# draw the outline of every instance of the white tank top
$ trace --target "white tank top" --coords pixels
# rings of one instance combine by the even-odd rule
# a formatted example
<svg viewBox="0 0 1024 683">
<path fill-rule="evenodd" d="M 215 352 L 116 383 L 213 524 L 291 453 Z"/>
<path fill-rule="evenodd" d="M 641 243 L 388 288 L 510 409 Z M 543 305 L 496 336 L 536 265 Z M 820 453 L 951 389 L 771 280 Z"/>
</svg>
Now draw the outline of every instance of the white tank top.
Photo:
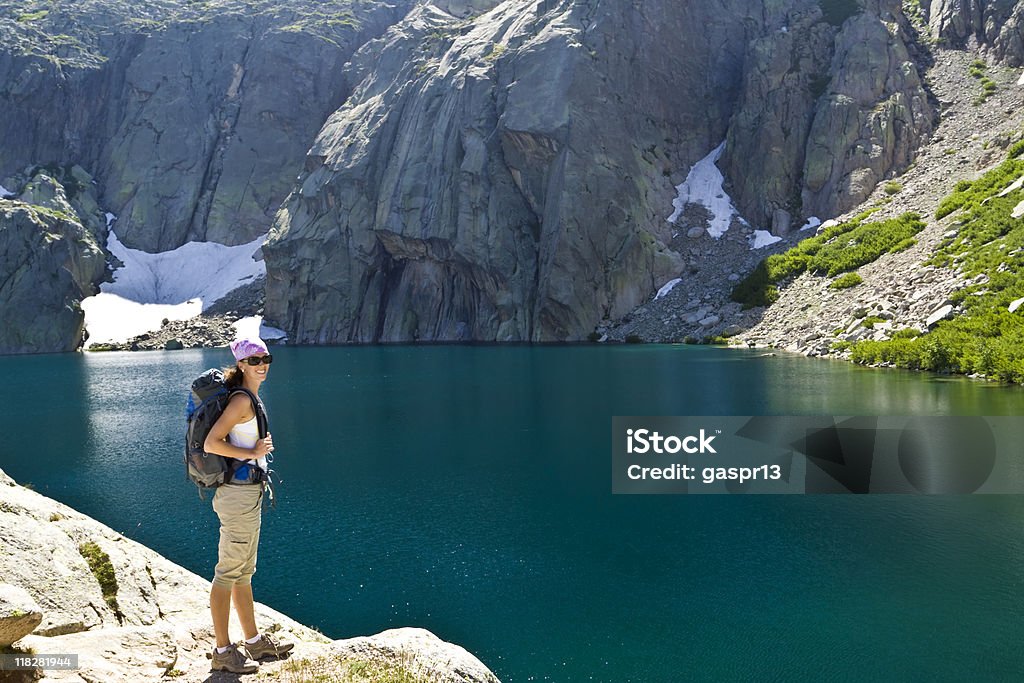
<svg viewBox="0 0 1024 683">
<path fill-rule="evenodd" d="M 228 440 L 230 444 L 242 448 L 251 448 L 255 445 L 259 438 L 257 418 L 254 416 L 251 420 L 237 424 L 231 429 L 228 435 Z M 267 467 L 266 458 L 262 457 L 255 462 L 259 467 L 266 471 Z"/>
</svg>

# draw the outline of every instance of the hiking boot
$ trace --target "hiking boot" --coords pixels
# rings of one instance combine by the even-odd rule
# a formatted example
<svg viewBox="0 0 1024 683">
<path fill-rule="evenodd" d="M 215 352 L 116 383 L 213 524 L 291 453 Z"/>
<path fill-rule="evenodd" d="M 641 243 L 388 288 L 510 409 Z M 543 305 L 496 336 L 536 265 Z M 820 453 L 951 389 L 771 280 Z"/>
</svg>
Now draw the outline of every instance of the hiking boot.
<svg viewBox="0 0 1024 683">
<path fill-rule="evenodd" d="M 231 643 L 223 653 L 219 653 L 215 647 L 212 654 L 212 669 L 226 671 L 239 674 L 253 673 L 259 669 L 259 665 L 243 653 L 238 647 L 237 643 Z"/>
<path fill-rule="evenodd" d="M 279 640 L 268 634 L 262 633 L 258 641 L 251 644 L 243 640 L 242 645 L 252 660 L 259 660 L 265 657 L 271 656 L 279 658 L 289 652 L 294 648 L 294 643 Z"/>
</svg>

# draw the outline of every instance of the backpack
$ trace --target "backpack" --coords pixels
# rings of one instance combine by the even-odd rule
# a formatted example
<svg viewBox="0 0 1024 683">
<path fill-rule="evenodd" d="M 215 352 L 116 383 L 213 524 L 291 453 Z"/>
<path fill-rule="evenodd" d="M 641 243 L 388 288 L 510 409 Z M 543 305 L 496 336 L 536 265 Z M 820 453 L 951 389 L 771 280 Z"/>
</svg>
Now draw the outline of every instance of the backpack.
<svg viewBox="0 0 1024 683">
<path fill-rule="evenodd" d="M 187 423 L 184 459 L 187 478 L 197 485 L 201 500 L 203 490 L 214 489 L 230 481 L 245 468 L 246 476 L 250 473 L 261 474 L 262 470 L 247 462 L 206 452 L 203 447 L 208 434 L 223 412 L 230 398 L 237 393 L 244 393 L 250 398 L 256 415 L 259 437 L 264 438 L 268 432 L 266 413 L 259 398 L 243 387 L 230 389 L 225 385 L 223 372 L 218 369 L 209 369 L 193 381 L 186 406 L 186 419 Z"/>
</svg>

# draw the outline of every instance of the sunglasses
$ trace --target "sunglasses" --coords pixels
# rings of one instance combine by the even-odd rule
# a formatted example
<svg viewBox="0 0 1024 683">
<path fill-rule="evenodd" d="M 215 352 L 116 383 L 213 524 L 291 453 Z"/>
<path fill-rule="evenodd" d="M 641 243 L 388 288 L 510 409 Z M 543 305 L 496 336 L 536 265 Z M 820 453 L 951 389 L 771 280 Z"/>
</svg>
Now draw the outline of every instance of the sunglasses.
<svg viewBox="0 0 1024 683">
<path fill-rule="evenodd" d="M 257 366 L 261 364 L 266 364 L 268 365 L 272 363 L 273 359 L 272 354 L 268 354 L 263 356 L 252 356 L 248 357 L 244 360 L 248 365 L 253 366 Z"/>
</svg>

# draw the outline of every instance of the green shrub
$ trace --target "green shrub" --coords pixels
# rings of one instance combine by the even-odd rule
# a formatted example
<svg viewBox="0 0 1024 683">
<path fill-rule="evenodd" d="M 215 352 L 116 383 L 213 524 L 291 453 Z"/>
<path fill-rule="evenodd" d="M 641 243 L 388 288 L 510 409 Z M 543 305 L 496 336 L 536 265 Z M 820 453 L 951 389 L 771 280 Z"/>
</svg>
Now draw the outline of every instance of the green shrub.
<svg viewBox="0 0 1024 683">
<path fill-rule="evenodd" d="M 1010 146 L 1008 154 L 1008 159 L 1015 159 L 1021 156 L 1024 152 L 1024 139 Z"/>
<path fill-rule="evenodd" d="M 502 56 L 506 50 L 506 45 L 492 42 L 490 52 L 483 58 L 489 62 L 494 62 Z"/>
<path fill-rule="evenodd" d="M 908 237 L 894 245 L 887 251 L 890 253 L 897 253 L 905 250 L 917 244 L 917 240 L 914 238 L 910 238 Z"/>
<path fill-rule="evenodd" d="M 838 290 L 851 288 L 860 284 L 864 281 L 859 274 L 851 272 L 852 273 L 847 273 L 835 279 L 829 286 L 832 289 Z"/>
<path fill-rule="evenodd" d="M 115 612 L 119 612 L 116 598 L 118 587 L 115 573 L 109 557 L 95 542 L 89 541 L 79 546 L 79 550 L 100 586 L 103 597 L 107 603 Z"/>
<path fill-rule="evenodd" d="M 832 277 L 841 273 L 850 271 L 873 261 L 896 245 L 923 229 L 924 225 L 916 214 L 908 213 L 893 219 L 868 223 L 863 222 L 878 208 L 873 208 L 856 216 L 849 221 L 832 226 L 805 240 L 786 252 L 767 257 L 745 278 L 732 289 L 731 298 L 746 308 L 769 305 L 778 299 L 776 284 L 807 271 Z"/>
<path fill-rule="evenodd" d="M 885 322 L 884 318 L 877 316 L 868 316 L 861 321 L 862 326 L 868 329 L 873 329 L 875 324 L 878 323 Z"/>
<path fill-rule="evenodd" d="M 884 184 L 883 190 L 886 194 L 891 196 L 897 194 L 903 190 L 903 187 L 901 183 L 894 181 L 890 181 Z"/>
<path fill-rule="evenodd" d="M 766 261 L 762 261 L 751 273 L 734 287 L 730 296 L 733 301 L 743 304 L 744 309 L 761 306 L 769 306 L 778 299 L 778 289 L 769 281 Z"/>
<path fill-rule="evenodd" d="M 831 277 L 841 273 L 851 271 L 873 261 L 897 245 L 924 229 L 925 225 L 917 214 L 907 213 L 897 218 L 860 225 L 838 239 L 834 239 L 822 246 L 808 264 L 808 269 L 817 273 L 823 273 Z"/>
<path fill-rule="evenodd" d="M 921 331 L 913 328 L 905 328 L 895 331 L 892 335 L 893 338 L 906 339 L 911 339 L 920 336 Z"/>
<path fill-rule="evenodd" d="M 624 342 L 628 344 L 638 344 L 643 343 L 643 339 L 639 336 L 634 334 L 626 335 Z"/>
<path fill-rule="evenodd" d="M 973 182 L 963 181 L 956 186 L 953 193 L 942 200 L 936 211 L 936 218 L 940 219 L 960 209 L 978 209 L 982 202 L 997 193 L 1024 173 L 1024 160 L 1012 157 L 1005 161 L 999 166 Z"/>
<path fill-rule="evenodd" d="M 29 13 L 23 13 L 16 18 L 19 23 L 25 23 L 37 21 L 47 17 L 49 10 L 44 9 Z"/>
</svg>

